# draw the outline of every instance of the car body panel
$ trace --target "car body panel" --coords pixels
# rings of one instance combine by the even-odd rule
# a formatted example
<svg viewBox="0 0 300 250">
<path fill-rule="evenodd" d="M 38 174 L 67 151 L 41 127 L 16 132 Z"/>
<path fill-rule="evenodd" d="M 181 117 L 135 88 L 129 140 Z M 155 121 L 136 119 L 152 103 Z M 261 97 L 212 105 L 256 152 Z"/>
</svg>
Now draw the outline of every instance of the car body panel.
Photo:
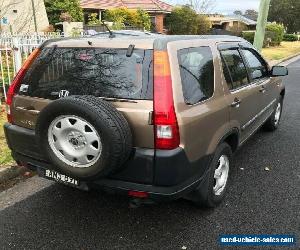
<svg viewBox="0 0 300 250">
<path fill-rule="evenodd" d="M 120 100 L 120 102 L 115 101 L 110 103 L 114 106 L 124 115 L 128 122 L 130 126 L 133 136 L 134 146 L 144 148 L 154 148 L 154 134 L 153 126 L 149 120 L 151 116 L 151 112 L 153 111 L 153 101 L 145 100 L 134 100 L 134 102 L 129 102 Z M 46 99 L 40 98 L 17 95 L 14 99 L 12 113 L 14 117 L 14 123 L 19 126 L 31 129 L 35 129 L 36 122 L 38 117 L 38 112 L 42 111 L 43 108 L 48 105 L 52 101 Z M 33 110 L 38 111 L 33 113 Z"/>
<path fill-rule="evenodd" d="M 181 145 L 185 150 L 190 160 L 194 161 L 198 159 L 200 155 L 212 154 L 222 137 L 224 132 L 229 130 L 229 111 L 224 94 L 219 61 L 217 55 L 216 44 L 216 40 L 194 40 L 196 41 L 174 42 L 170 42 L 168 45 L 168 50 L 170 59 L 175 107 L 180 130 Z M 177 56 L 177 51 L 181 49 L 193 47 L 203 47 L 210 47 L 213 57 L 215 71 L 214 86 L 214 93 L 212 97 L 204 101 L 193 105 L 189 105 L 184 102 L 179 67 Z"/>
</svg>

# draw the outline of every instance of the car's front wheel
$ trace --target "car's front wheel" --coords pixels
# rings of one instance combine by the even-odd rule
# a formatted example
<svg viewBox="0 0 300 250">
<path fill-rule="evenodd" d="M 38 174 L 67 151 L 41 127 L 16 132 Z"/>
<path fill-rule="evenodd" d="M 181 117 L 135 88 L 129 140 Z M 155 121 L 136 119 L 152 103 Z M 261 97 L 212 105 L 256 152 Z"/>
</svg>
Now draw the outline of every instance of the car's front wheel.
<svg viewBox="0 0 300 250">
<path fill-rule="evenodd" d="M 217 148 L 209 167 L 207 174 L 205 178 L 197 188 L 190 194 L 188 198 L 194 202 L 197 205 L 208 207 L 215 207 L 221 203 L 225 196 L 227 190 L 229 179 L 230 168 L 230 164 L 232 153 L 231 147 L 226 143 L 221 143 Z"/>
</svg>

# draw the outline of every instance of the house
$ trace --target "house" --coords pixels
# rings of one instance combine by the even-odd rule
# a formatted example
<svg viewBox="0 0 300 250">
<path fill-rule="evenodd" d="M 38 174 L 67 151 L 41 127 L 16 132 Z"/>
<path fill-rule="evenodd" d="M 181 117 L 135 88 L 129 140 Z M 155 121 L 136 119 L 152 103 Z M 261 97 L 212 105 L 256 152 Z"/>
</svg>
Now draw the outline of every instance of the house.
<svg viewBox="0 0 300 250">
<path fill-rule="evenodd" d="M 163 32 L 164 26 L 164 22 L 166 15 L 172 11 L 172 6 L 162 1 L 158 0 L 80 0 L 80 4 L 84 11 L 85 21 L 87 23 L 87 18 L 90 13 L 98 13 L 99 20 L 102 20 L 103 15 L 102 15 L 105 10 L 114 8 L 118 8 L 122 7 L 130 9 L 141 9 L 145 10 L 149 14 L 151 18 L 151 22 L 153 26 L 157 32 Z"/>
<path fill-rule="evenodd" d="M 49 25 L 48 19 L 45 7 L 44 1 L 42 0 L 0 0 L 0 32 L 7 32 L 22 33 L 26 33 L 35 32 L 35 27 L 33 5 L 34 7 L 35 13 L 37 21 L 36 24 L 37 31 L 43 31 L 47 29 Z"/>
<path fill-rule="evenodd" d="M 240 15 L 231 15 L 211 14 L 206 15 L 209 19 L 211 23 L 212 28 L 215 29 L 219 29 L 233 32 L 237 32 L 247 30 L 255 30 L 257 22 L 244 16 Z"/>
</svg>

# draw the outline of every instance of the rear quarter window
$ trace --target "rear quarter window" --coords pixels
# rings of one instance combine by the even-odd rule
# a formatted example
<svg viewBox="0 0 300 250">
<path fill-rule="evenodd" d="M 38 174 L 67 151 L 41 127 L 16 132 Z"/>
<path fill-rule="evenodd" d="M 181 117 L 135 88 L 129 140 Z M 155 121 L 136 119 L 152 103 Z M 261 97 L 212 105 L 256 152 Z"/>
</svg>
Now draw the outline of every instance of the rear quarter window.
<svg viewBox="0 0 300 250">
<path fill-rule="evenodd" d="M 213 96 L 214 90 L 214 71 L 213 56 L 210 47 L 197 47 L 195 48 L 190 48 L 182 49 L 178 51 L 178 58 L 184 99 L 187 104 L 195 104 L 199 102 L 203 101 Z"/>
<path fill-rule="evenodd" d="M 153 53 L 152 50 L 147 50 L 135 49 L 130 57 L 126 56 L 127 49 L 93 48 L 44 48 L 40 55 L 33 64 L 23 80 L 20 94 L 35 97 L 50 99 L 57 99 L 62 91 L 66 91 L 70 95 L 92 95 L 102 97 L 106 97 L 130 99 L 152 99 L 153 79 L 152 58 Z"/>
</svg>

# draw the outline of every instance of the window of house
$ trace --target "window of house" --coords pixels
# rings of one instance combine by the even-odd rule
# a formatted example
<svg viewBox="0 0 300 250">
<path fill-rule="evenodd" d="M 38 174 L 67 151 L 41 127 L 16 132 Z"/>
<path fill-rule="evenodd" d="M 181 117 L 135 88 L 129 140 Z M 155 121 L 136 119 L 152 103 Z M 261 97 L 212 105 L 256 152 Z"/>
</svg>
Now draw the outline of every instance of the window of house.
<svg viewBox="0 0 300 250">
<path fill-rule="evenodd" d="M 195 104 L 209 98 L 213 95 L 214 89 L 214 71 L 213 58 L 211 50 L 209 47 L 198 47 L 196 48 L 190 48 L 182 49 L 178 51 L 178 59 L 179 63 L 182 86 L 184 98 L 187 104 Z"/>
<path fill-rule="evenodd" d="M 223 70 L 225 78 L 229 88 L 232 89 L 236 89 L 248 84 L 249 82 L 246 68 L 242 58 L 238 50 L 236 49 L 229 49 L 231 50 L 227 50 L 221 51 L 221 54 L 223 62 Z"/>
</svg>

